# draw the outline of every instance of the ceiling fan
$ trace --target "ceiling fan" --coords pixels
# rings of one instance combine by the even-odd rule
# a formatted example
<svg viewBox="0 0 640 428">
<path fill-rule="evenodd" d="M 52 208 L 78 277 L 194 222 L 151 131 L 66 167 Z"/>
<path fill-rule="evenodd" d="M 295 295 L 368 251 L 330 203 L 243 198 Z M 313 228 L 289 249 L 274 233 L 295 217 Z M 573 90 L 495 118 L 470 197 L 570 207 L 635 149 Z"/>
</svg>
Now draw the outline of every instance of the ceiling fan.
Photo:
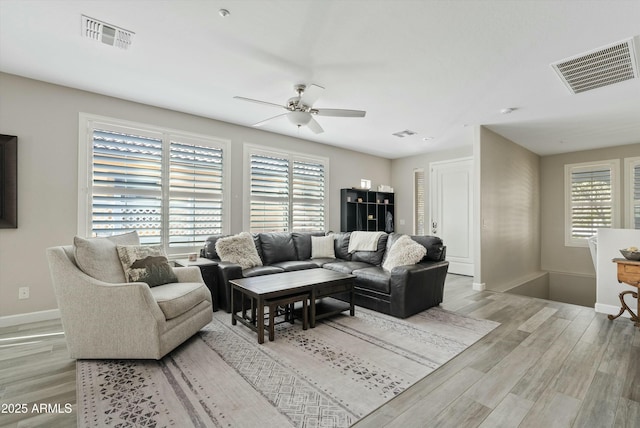
<svg viewBox="0 0 640 428">
<path fill-rule="evenodd" d="M 323 87 L 313 84 L 309 86 L 302 84 L 294 85 L 294 90 L 297 95 L 289 99 L 285 105 L 281 105 L 269 102 L 237 96 L 233 98 L 284 109 L 288 112 L 266 119 L 255 124 L 252 126 L 261 126 L 275 119 L 286 116 L 288 120 L 299 128 L 306 125 L 313 132 L 317 134 L 325 131 L 320 125 L 312 116 L 351 117 L 365 117 L 366 111 L 357 110 L 337 109 L 313 108 L 313 104 L 319 97 L 324 89 Z"/>
</svg>

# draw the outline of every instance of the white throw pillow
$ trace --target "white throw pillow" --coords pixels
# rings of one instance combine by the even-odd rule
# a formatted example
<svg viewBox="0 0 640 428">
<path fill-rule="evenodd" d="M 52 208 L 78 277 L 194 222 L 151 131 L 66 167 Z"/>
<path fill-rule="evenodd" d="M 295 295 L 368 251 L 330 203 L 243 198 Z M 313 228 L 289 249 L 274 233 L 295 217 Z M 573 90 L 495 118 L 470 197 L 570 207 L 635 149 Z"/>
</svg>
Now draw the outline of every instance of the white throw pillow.
<svg viewBox="0 0 640 428">
<path fill-rule="evenodd" d="M 262 266 L 262 262 L 258 254 L 253 238 L 249 232 L 241 232 L 240 234 L 228 237 L 218 239 L 215 244 L 216 252 L 222 261 L 229 262 L 240 265 L 244 269 L 258 266 Z"/>
<path fill-rule="evenodd" d="M 125 283 L 126 279 L 118 254 L 116 247 L 118 245 L 140 245 L 139 237 L 136 231 L 108 237 L 90 238 L 74 237 L 75 255 L 76 265 L 86 274 L 98 280 L 111 283 Z"/>
<path fill-rule="evenodd" d="M 403 235 L 394 243 L 390 249 L 386 259 L 383 265 L 383 270 L 390 272 L 395 267 L 399 266 L 416 264 L 423 259 L 427 252 L 426 248 L 422 245 L 414 241 L 407 235 Z"/>
<path fill-rule="evenodd" d="M 335 258 L 334 243 L 334 238 L 332 234 L 327 236 L 311 236 L 311 259 L 324 258 Z"/>
</svg>

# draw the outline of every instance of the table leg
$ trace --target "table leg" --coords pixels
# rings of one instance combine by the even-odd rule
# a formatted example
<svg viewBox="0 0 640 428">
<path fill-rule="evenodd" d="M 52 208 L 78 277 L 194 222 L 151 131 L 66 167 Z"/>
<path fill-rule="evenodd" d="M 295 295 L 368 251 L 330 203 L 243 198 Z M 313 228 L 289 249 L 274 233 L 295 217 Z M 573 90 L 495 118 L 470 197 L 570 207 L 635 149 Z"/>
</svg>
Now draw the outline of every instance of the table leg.
<svg viewBox="0 0 640 428">
<path fill-rule="evenodd" d="M 355 294 L 354 289 L 352 286 L 350 293 L 350 316 L 354 316 L 355 314 L 355 307 L 354 300 Z"/>
<path fill-rule="evenodd" d="M 315 328 L 316 316 L 316 291 L 314 287 L 311 292 L 310 299 L 310 326 L 311 328 Z"/>
<path fill-rule="evenodd" d="M 302 313 L 303 321 L 303 330 L 307 330 L 308 328 L 308 299 L 304 297 L 303 302 L 303 309 Z"/>
<path fill-rule="evenodd" d="M 269 307 L 269 327 L 268 325 L 269 331 L 269 341 L 274 341 L 275 331 L 274 325 L 275 321 L 275 314 L 276 310 L 275 310 L 277 306 L 275 308 L 272 304 Z"/>
<path fill-rule="evenodd" d="M 257 297 L 257 325 L 258 343 L 263 345 L 264 341 L 264 302 L 262 297 Z"/>
<path fill-rule="evenodd" d="M 232 325 L 236 325 L 237 324 L 236 315 L 234 304 L 234 300 L 235 288 L 232 284 L 231 291 L 231 321 Z"/>
</svg>

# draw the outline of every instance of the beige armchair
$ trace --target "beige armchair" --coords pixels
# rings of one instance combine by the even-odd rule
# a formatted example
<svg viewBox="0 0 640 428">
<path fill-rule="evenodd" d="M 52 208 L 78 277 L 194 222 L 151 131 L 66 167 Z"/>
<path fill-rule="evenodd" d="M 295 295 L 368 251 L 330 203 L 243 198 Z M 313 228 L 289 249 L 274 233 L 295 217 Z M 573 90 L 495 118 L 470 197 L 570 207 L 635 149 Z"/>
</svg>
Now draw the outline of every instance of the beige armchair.
<svg viewBox="0 0 640 428">
<path fill-rule="evenodd" d="M 77 359 L 160 359 L 198 331 L 212 320 L 212 298 L 197 267 L 173 268 L 179 282 L 151 287 L 144 283 L 109 283 L 98 280 L 84 273 L 76 264 L 73 245 L 47 248 L 48 261 L 70 356 Z"/>
</svg>

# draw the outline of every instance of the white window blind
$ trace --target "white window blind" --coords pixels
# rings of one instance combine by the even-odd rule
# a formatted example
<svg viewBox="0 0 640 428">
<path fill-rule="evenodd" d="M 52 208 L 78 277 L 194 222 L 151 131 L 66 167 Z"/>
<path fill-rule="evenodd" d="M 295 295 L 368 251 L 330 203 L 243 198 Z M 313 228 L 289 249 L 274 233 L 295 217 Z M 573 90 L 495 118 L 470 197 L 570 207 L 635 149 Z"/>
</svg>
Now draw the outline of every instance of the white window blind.
<svg viewBox="0 0 640 428">
<path fill-rule="evenodd" d="M 610 161 L 596 164 L 575 164 L 566 166 L 568 190 L 568 228 L 567 245 L 586 245 L 586 239 L 596 234 L 598 228 L 611 228 L 616 226 L 615 173 L 615 164 Z"/>
<path fill-rule="evenodd" d="M 271 153 L 260 150 L 254 150 L 249 155 L 249 228 L 251 232 L 290 231 L 324 231 L 326 218 L 325 205 L 326 177 L 326 162 L 303 158 L 288 154 L 280 153 Z"/>
<path fill-rule="evenodd" d="M 166 252 L 175 254 L 197 251 L 208 235 L 226 233 L 224 217 L 224 201 L 225 187 L 223 162 L 224 142 L 216 140 L 183 135 L 151 128 L 122 126 L 115 121 L 110 123 L 85 119 L 90 141 L 90 152 L 84 151 L 89 162 L 87 172 L 89 176 L 88 211 L 81 210 L 80 215 L 87 218 L 86 233 L 92 236 L 108 236 L 132 230 L 137 231 L 143 244 L 163 245 Z"/>
<path fill-rule="evenodd" d="M 180 142 L 171 140 L 170 145 L 170 184 L 169 207 L 169 246 L 193 246 L 204 242 L 207 236 L 222 233 L 223 172 L 222 149 Z"/>
<path fill-rule="evenodd" d="M 633 229 L 640 229 L 640 161 L 638 161 L 634 167 L 633 172 L 633 177 L 632 181 L 633 185 Z"/>
<path fill-rule="evenodd" d="M 426 235 L 425 224 L 425 177 L 424 170 L 414 170 L 414 233 L 417 235 Z"/>
</svg>

